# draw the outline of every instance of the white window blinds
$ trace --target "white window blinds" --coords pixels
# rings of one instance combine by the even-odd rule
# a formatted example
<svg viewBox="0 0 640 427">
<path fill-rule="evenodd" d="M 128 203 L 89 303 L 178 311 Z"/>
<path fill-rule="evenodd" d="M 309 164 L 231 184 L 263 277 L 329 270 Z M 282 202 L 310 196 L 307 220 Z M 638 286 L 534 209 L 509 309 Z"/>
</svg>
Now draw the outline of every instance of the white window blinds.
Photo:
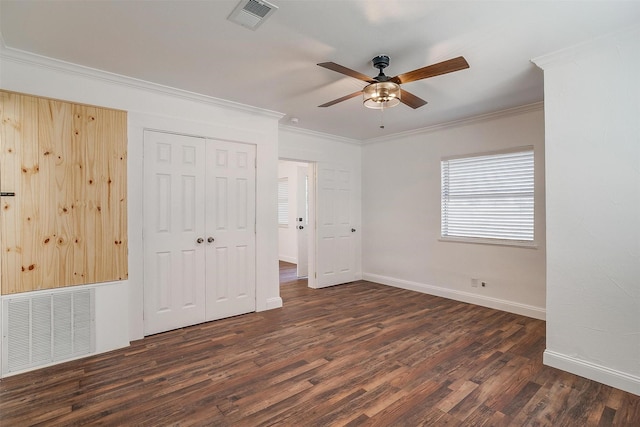
<svg viewBox="0 0 640 427">
<path fill-rule="evenodd" d="M 532 243 L 534 238 L 534 162 L 533 149 L 529 148 L 522 151 L 469 157 L 448 159 L 441 162 L 441 172 L 442 176 L 441 231 L 442 237 L 482 239 L 496 239 L 514 242 L 520 241 Z"/>
<path fill-rule="evenodd" d="M 278 182 L 278 220 L 279 226 L 287 227 L 289 223 L 289 193 L 288 178 L 280 178 Z"/>
</svg>

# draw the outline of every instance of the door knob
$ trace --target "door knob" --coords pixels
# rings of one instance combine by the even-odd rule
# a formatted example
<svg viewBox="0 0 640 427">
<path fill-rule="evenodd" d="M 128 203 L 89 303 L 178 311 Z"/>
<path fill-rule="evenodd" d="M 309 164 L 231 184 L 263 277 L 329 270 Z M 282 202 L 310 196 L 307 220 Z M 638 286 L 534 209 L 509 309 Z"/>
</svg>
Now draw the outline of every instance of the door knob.
<svg viewBox="0 0 640 427">
<path fill-rule="evenodd" d="M 300 226 L 298 227 L 300 230 L 304 229 L 304 226 Z"/>
<path fill-rule="evenodd" d="M 207 240 L 208 243 L 213 243 L 215 239 L 212 237 L 208 237 Z"/>
<path fill-rule="evenodd" d="M 357 230 L 355 228 L 351 228 L 351 232 L 355 232 Z"/>
<path fill-rule="evenodd" d="M 201 237 L 197 238 L 196 242 L 199 244 L 203 243 L 204 241 L 205 240 Z"/>
</svg>

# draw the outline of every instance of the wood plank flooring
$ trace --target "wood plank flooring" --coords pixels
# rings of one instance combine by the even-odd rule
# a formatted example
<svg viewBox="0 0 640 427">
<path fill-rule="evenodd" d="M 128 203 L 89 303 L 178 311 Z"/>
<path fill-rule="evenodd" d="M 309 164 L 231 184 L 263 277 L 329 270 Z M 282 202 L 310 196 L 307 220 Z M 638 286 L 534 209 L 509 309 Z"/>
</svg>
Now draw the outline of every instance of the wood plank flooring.
<svg viewBox="0 0 640 427">
<path fill-rule="evenodd" d="M 0 426 L 51 426 L 92 425 L 127 426 L 447 426 L 640 426 L 640 397 L 542 365 L 542 353 L 545 347 L 545 322 L 525 317 L 363 281 L 319 290 L 308 289 L 304 280 L 296 280 L 294 265 L 281 263 L 283 308 L 226 319 L 155 335 L 132 343 L 128 348 L 0 380 Z"/>
</svg>

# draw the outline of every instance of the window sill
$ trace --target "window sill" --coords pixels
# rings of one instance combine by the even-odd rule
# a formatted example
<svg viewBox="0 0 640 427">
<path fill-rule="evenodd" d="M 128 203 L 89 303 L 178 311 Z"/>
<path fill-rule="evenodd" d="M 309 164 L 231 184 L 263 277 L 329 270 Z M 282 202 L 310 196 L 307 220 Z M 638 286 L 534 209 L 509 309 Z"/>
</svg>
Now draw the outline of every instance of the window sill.
<svg viewBox="0 0 640 427">
<path fill-rule="evenodd" d="M 499 246 L 516 247 L 530 249 L 538 249 L 538 246 L 535 242 L 523 241 L 503 240 L 497 239 L 475 238 L 465 237 L 440 237 L 437 241 L 443 242 L 447 242 L 460 243 L 489 245 L 494 246 Z"/>
</svg>

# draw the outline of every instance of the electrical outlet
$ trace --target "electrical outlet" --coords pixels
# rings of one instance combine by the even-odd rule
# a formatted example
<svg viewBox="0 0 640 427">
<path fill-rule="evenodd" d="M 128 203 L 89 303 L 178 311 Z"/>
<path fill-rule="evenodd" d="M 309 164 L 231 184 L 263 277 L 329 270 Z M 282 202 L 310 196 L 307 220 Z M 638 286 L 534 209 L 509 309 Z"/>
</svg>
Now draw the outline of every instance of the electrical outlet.
<svg viewBox="0 0 640 427">
<path fill-rule="evenodd" d="M 478 286 L 478 279 L 474 278 L 472 278 L 471 281 L 471 286 L 477 288 Z"/>
</svg>

